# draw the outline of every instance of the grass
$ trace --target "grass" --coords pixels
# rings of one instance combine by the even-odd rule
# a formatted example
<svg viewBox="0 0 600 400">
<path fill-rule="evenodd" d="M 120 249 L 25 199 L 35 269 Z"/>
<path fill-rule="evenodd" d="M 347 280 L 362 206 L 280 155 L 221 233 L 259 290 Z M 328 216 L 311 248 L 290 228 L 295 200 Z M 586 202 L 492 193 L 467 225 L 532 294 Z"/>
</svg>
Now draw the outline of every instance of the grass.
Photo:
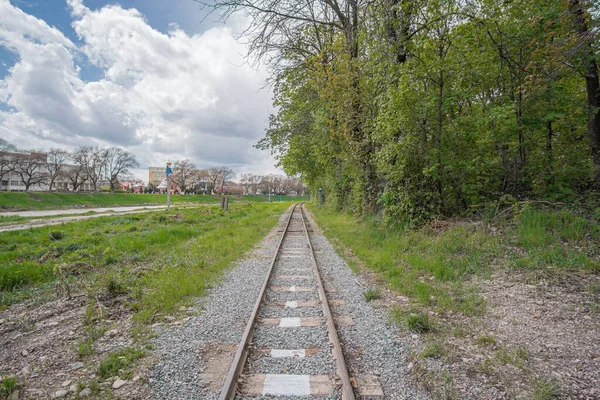
<svg viewBox="0 0 600 400">
<path fill-rule="evenodd" d="M 28 294 L 41 291 L 53 292 L 62 275 L 71 287 L 84 280 L 91 291 L 101 291 L 113 296 L 127 294 L 133 298 L 132 305 L 139 320 L 148 322 L 155 314 L 171 312 L 178 303 L 189 297 L 201 295 L 226 267 L 248 250 L 274 226 L 289 203 L 255 203 L 231 206 L 229 212 L 222 212 L 216 207 L 206 207 L 122 216 L 105 217 L 52 227 L 0 233 L 0 305 L 8 305 L 16 301 L 22 301 Z M 50 239 L 50 232 L 61 232 L 62 238 L 57 240 Z"/>
<path fill-rule="evenodd" d="M 1 382 L 2 384 L 0 388 L 2 396 L 8 396 L 12 394 L 15 390 L 17 385 L 17 378 L 15 377 L 4 377 Z"/>
<path fill-rule="evenodd" d="M 105 360 L 100 363 L 98 370 L 98 375 L 104 379 L 119 375 L 122 379 L 127 379 L 130 374 L 129 369 L 134 363 L 137 360 L 143 357 L 145 353 L 142 349 L 130 347 L 111 352 Z"/>
<path fill-rule="evenodd" d="M 444 353 L 444 349 L 442 344 L 437 342 L 433 342 L 426 345 L 424 349 L 421 354 L 422 359 L 423 358 L 437 358 L 441 357 Z"/>
<path fill-rule="evenodd" d="M 449 223 L 446 229 L 439 230 L 427 227 L 415 229 L 385 226 L 377 217 L 358 217 L 324 208 L 319 210 L 314 204 L 309 204 L 325 234 L 352 256 L 347 258 L 352 266 L 363 265 L 377 272 L 398 292 L 410 298 L 413 304 L 424 309 L 440 312 L 455 312 L 468 316 L 482 315 L 485 310 L 485 303 L 473 286 L 467 283 L 474 276 L 485 278 L 491 275 L 493 267 L 545 270 L 560 269 L 565 271 L 576 269 L 594 273 L 600 272 L 600 248 L 596 245 L 600 239 L 600 222 L 582 217 L 569 210 L 549 211 L 524 207 L 513 220 L 503 225 L 501 235 L 490 232 L 483 223 Z"/>
<path fill-rule="evenodd" d="M 21 210 L 39 210 L 60 209 L 76 207 L 103 207 L 166 204 L 166 195 L 154 194 L 108 193 L 61 193 L 39 192 L 24 193 L 14 192 L 0 192 L 0 210 L 10 211 Z M 219 204 L 221 196 L 199 195 L 171 195 L 171 203 L 175 205 L 188 203 L 199 204 Z M 232 202 L 268 202 L 268 196 L 229 196 Z M 283 196 L 283 201 L 295 201 L 308 200 L 308 197 L 295 197 Z M 279 201 L 279 196 L 275 196 L 275 200 Z M 0 222 L 7 221 L 0 218 Z"/>
<path fill-rule="evenodd" d="M 534 386 L 533 395 L 533 400 L 550 400 L 558 397 L 558 387 L 556 384 L 545 379 L 540 379 L 535 382 Z"/>
<path fill-rule="evenodd" d="M 371 289 L 367 289 L 363 294 L 366 301 L 369 301 L 376 300 L 381 298 L 381 295 L 378 289 L 376 288 L 369 288 Z"/>
<path fill-rule="evenodd" d="M 475 341 L 476 344 L 481 346 L 488 347 L 493 346 L 497 343 L 495 338 L 489 335 L 479 335 Z"/>
<path fill-rule="evenodd" d="M 433 321 L 427 313 L 416 310 L 406 310 L 399 308 L 392 309 L 392 318 L 398 323 L 405 326 L 410 331 L 418 333 L 426 333 L 434 331 L 434 326 Z"/>
</svg>

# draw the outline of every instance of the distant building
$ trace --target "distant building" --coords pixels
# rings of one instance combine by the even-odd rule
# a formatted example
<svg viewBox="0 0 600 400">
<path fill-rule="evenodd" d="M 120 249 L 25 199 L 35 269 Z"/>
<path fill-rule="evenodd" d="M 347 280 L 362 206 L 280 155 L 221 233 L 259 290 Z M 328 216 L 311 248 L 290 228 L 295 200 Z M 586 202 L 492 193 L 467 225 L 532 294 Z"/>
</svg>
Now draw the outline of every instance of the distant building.
<svg viewBox="0 0 600 400">
<path fill-rule="evenodd" d="M 154 187 L 158 187 L 161 183 L 161 182 L 165 177 L 166 171 L 166 167 L 150 167 L 148 168 L 149 172 L 149 185 L 153 185 Z"/>
</svg>

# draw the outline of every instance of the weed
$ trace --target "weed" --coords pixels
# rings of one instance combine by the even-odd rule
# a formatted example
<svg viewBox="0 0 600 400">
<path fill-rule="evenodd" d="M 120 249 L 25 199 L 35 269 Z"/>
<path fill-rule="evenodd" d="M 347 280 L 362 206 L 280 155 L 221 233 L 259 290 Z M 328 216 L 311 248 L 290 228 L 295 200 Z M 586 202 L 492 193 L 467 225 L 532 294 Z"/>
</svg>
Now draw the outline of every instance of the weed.
<svg viewBox="0 0 600 400">
<path fill-rule="evenodd" d="M 433 330 L 433 325 L 431 320 L 428 314 L 417 310 L 409 310 L 408 312 L 400 309 L 394 309 L 392 312 L 392 317 L 399 323 L 405 325 L 407 329 L 413 332 L 421 333 L 425 333 L 429 332 Z"/>
<path fill-rule="evenodd" d="M 96 317 L 95 309 L 96 303 L 95 299 L 92 298 L 86 307 L 84 319 L 84 324 L 89 326 L 93 323 Z"/>
<path fill-rule="evenodd" d="M 558 386 L 554 383 L 542 378 L 538 380 L 534 383 L 533 398 L 535 400 L 550 400 L 556 398 L 558 395 Z"/>
<path fill-rule="evenodd" d="M 88 356 L 94 354 L 95 351 L 93 339 L 89 338 L 84 341 L 80 341 L 78 344 L 78 355 L 81 359 Z"/>
<path fill-rule="evenodd" d="M 17 385 L 17 378 L 15 377 L 6 377 L 2 379 L 2 385 L 1 389 L 3 395 L 8 396 L 12 394 L 15 390 Z"/>
<path fill-rule="evenodd" d="M 134 348 L 126 348 L 109 353 L 108 358 L 100 363 L 98 373 L 101 378 L 106 379 L 110 377 L 115 376 L 118 374 L 124 375 L 120 370 L 125 371 L 132 366 L 135 361 L 143 357 L 145 353 L 142 349 Z"/>
<path fill-rule="evenodd" d="M 113 297 L 115 297 L 125 292 L 125 288 L 121 282 L 116 278 L 114 276 L 110 276 L 107 280 L 105 284 L 106 288 L 106 291 Z"/>
<path fill-rule="evenodd" d="M 381 297 L 381 295 L 378 289 L 374 288 L 376 289 L 369 289 L 367 290 L 363 293 L 366 300 L 366 301 L 370 301 L 380 299 Z"/>
<path fill-rule="evenodd" d="M 452 335 L 457 338 L 463 338 L 467 336 L 468 332 L 466 328 L 462 325 L 458 325 L 452 328 Z"/>
<path fill-rule="evenodd" d="M 62 231 L 51 231 L 49 235 L 50 240 L 54 241 L 58 241 L 63 239 L 65 237 L 65 233 Z"/>
<path fill-rule="evenodd" d="M 500 348 L 496 354 L 496 357 L 499 363 L 504 364 L 510 364 L 514 365 L 519 368 L 524 368 L 524 362 L 528 359 L 529 355 L 527 350 L 524 346 L 519 346 L 509 351 L 505 348 Z"/>
<path fill-rule="evenodd" d="M 489 335 L 480 335 L 475 341 L 475 343 L 481 346 L 487 347 L 492 346 L 496 344 L 496 339 L 493 337 Z"/>
<path fill-rule="evenodd" d="M 444 349 L 442 344 L 437 342 L 433 343 L 429 343 L 424 349 L 421 354 L 422 359 L 423 358 L 438 358 L 444 354 Z"/>
</svg>

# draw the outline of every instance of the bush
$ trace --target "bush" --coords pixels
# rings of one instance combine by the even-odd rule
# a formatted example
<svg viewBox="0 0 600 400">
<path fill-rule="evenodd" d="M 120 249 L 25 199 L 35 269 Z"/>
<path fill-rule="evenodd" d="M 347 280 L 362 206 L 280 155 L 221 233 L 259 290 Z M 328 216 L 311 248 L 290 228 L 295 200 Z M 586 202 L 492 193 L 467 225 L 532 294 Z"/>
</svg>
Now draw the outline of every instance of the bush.
<svg viewBox="0 0 600 400">
<path fill-rule="evenodd" d="M 50 240 L 55 241 L 57 241 L 63 239 L 65 235 L 64 232 L 60 231 L 51 231 L 49 235 Z"/>
</svg>

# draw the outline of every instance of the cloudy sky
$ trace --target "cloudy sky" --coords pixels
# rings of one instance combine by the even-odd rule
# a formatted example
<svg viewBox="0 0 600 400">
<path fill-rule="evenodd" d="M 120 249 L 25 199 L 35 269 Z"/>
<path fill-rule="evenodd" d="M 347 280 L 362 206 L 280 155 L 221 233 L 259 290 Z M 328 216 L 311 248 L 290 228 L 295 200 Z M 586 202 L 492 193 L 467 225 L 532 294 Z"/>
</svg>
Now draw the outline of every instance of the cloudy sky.
<svg viewBox="0 0 600 400">
<path fill-rule="evenodd" d="M 251 147 L 263 136 L 271 109 L 271 90 L 262 88 L 268 73 L 262 68 L 251 68 L 244 60 L 245 47 L 235 40 L 244 23 L 243 15 L 224 24 L 215 22 L 214 16 L 201 23 L 205 12 L 192 0 L 115 0 L 0 0 L 0 136 L 22 148 L 39 149 L 58 147 L 69 149 L 82 145 L 120 146 L 136 154 L 142 168 L 164 165 L 167 160 L 190 159 L 199 167 L 228 165 L 238 173 L 252 172 L 265 173 L 276 172 L 269 154 Z M 146 174 L 141 170 L 136 173 L 145 178 Z"/>
</svg>

